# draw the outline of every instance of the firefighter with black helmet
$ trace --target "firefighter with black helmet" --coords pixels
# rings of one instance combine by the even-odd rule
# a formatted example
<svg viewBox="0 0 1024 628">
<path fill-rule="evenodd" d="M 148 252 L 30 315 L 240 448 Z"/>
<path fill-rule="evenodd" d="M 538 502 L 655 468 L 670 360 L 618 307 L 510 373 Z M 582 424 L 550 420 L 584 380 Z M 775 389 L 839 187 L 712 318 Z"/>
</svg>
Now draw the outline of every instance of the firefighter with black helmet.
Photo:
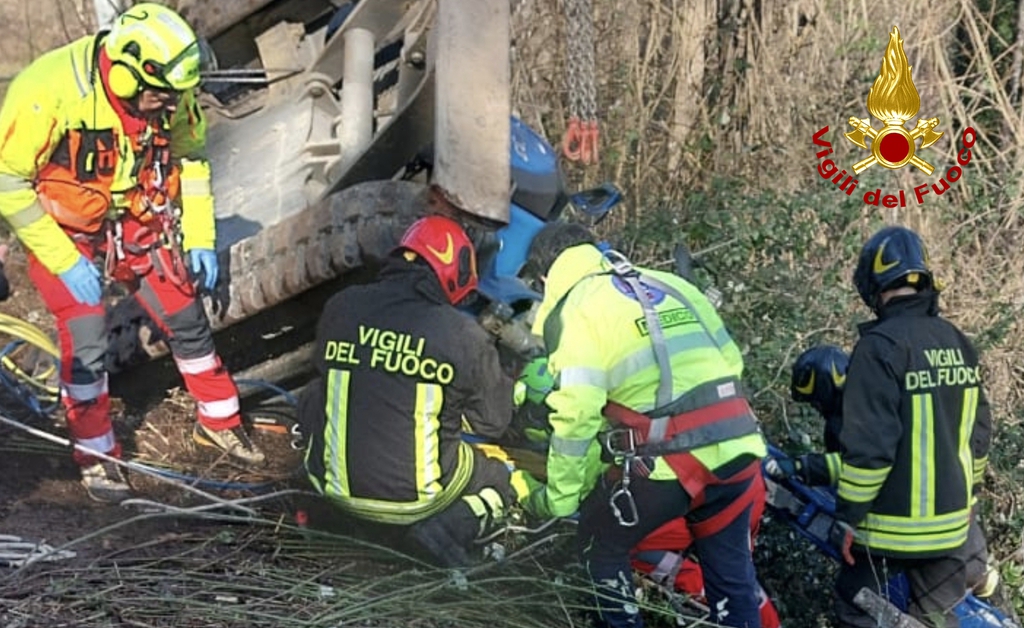
<svg viewBox="0 0 1024 628">
<path fill-rule="evenodd" d="M 939 292 L 930 269 L 924 244 L 916 232 L 901 226 L 888 226 L 875 233 L 863 246 L 853 279 L 861 298 L 877 318 L 860 326 L 860 338 L 852 354 L 843 398 L 843 420 L 839 438 L 841 462 L 837 494 L 837 519 L 830 536 L 846 557 L 836 581 L 836 612 L 841 626 L 875 626 L 875 621 L 852 603 L 862 586 L 881 593 L 887 579 L 879 574 L 905 572 L 911 588 L 909 614 L 932 627 L 952 627 L 960 625 L 953 611 L 966 589 L 966 550 L 974 489 L 982 480 L 990 442 L 991 420 L 981 378 L 978 352 L 967 337 L 939 313 Z"/>
<path fill-rule="evenodd" d="M 771 460 L 765 465 L 769 474 L 780 479 L 795 476 L 809 486 L 836 486 L 841 463 L 838 440 L 842 422 L 843 395 L 849 358 L 845 351 L 835 345 L 820 345 L 809 348 L 793 364 L 790 391 L 794 401 L 811 404 L 825 421 L 825 453 L 808 453 L 796 459 Z M 968 587 L 978 598 L 1001 608 L 1005 608 L 1005 598 L 998 570 L 990 559 L 985 533 L 977 509 L 974 507 L 966 546 L 966 579 Z"/>
<path fill-rule="evenodd" d="M 805 350 L 793 364 L 791 372 L 790 393 L 793 400 L 810 404 L 824 419 L 825 453 L 809 453 L 796 458 L 770 458 L 766 461 L 765 470 L 772 478 L 781 479 L 795 476 L 808 485 L 834 485 L 838 481 L 839 469 L 841 462 L 839 454 L 839 435 L 842 423 L 842 400 L 849 360 L 848 354 L 836 345 L 818 345 Z"/>
<path fill-rule="evenodd" d="M 304 465 L 315 488 L 337 507 L 361 519 L 407 528 L 408 536 L 444 567 L 463 567 L 470 562 L 469 549 L 473 540 L 493 523 L 501 521 L 518 495 L 511 483 L 518 481 L 504 462 L 466 443 L 462 436 L 466 431 L 490 441 L 504 434 L 512 415 L 512 382 L 500 366 L 497 350 L 483 329 L 455 307 L 476 290 L 478 280 L 474 247 L 461 226 L 451 218 L 435 215 L 414 222 L 387 260 L 376 283 L 347 287 L 328 301 L 319 321 L 314 356 L 320 378 L 310 384 L 300 399 L 299 418 L 302 432 L 310 437 Z"/>
</svg>

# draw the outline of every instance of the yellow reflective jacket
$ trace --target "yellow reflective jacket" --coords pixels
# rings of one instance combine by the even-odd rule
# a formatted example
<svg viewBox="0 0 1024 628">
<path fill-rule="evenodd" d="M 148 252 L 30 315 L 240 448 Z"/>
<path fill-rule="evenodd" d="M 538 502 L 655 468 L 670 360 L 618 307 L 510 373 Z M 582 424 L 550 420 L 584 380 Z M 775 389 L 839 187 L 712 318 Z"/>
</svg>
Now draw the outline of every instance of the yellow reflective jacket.
<svg viewBox="0 0 1024 628">
<path fill-rule="evenodd" d="M 39 174 L 50 162 L 58 148 L 73 135 L 77 154 L 72 157 L 84 166 L 78 178 L 81 183 L 89 183 L 97 170 L 106 169 L 102 187 L 109 197 L 108 217 L 116 216 L 127 207 L 129 193 L 138 185 L 138 173 L 133 172 L 136 159 L 119 117 L 107 98 L 98 69 L 98 36 L 88 36 L 40 56 L 17 76 L 9 87 L 0 115 L 0 213 L 9 223 L 18 237 L 46 268 L 57 275 L 73 266 L 79 255 L 74 243 L 52 216 L 45 212 L 36 190 Z M 175 113 L 163 123 L 170 136 L 171 162 L 180 163 L 183 248 L 215 248 L 215 226 L 209 167 L 205 161 L 206 121 L 191 90 L 183 95 Z"/>
<path fill-rule="evenodd" d="M 544 299 L 535 318 L 534 333 L 544 336 L 549 358 L 549 368 L 558 383 L 548 397 L 552 435 L 547 460 L 547 485 L 533 489 L 523 506 L 540 516 L 567 516 L 574 512 L 608 465 L 601 462 L 597 434 L 610 427 L 601 410 L 611 400 L 642 413 L 654 409 L 660 376 L 642 308 L 621 281 L 606 272 L 601 252 L 595 246 L 583 245 L 568 249 L 558 257 L 547 276 Z M 712 305 L 697 288 L 675 275 L 646 269 L 639 269 L 678 290 L 700 311 L 695 313 L 665 294 L 654 305 L 662 325 L 672 368 L 674 399 L 704 383 L 728 377 L 741 378 L 743 366 L 741 354 Z M 756 433 L 696 449 L 691 452 L 707 469 L 714 470 L 742 455 L 766 456 L 766 446 L 760 433 Z M 657 459 L 650 478 L 677 481 L 676 475 L 662 459 Z M 696 317 L 704 321 L 718 344 L 713 343 Z"/>
</svg>

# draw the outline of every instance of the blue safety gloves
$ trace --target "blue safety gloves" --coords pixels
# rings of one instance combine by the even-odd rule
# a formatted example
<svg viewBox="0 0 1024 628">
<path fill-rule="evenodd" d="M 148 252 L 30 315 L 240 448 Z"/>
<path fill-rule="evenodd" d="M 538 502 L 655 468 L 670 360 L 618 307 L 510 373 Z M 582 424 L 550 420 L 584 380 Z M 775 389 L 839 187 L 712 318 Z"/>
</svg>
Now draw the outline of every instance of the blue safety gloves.
<svg viewBox="0 0 1024 628">
<path fill-rule="evenodd" d="M 59 274 L 59 277 L 73 297 L 81 304 L 92 306 L 100 305 L 102 294 L 101 275 L 95 265 L 82 255 L 70 269 Z"/>
<path fill-rule="evenodd" d="M 205 279 L 202 287 L 208 291 L 212 291 L 216 285 L 218 277 L 219 267 L 217 256 L 214 250 L 208 249 L 191 249 L 189 252 L 191 269 L 194 277 L 198 277 L 202 274 Z"/>
</svg>

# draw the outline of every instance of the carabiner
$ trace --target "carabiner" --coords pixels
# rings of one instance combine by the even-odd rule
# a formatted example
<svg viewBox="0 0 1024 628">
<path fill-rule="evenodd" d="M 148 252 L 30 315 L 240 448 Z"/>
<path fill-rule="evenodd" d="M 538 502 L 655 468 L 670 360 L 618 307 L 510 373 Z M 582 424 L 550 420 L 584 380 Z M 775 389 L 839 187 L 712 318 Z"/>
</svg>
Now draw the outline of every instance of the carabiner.
<svg viewBox="0 0 1024 628">
<path fill-rule="evenodd" d="M 627 457 L 635 455 L 636 451 L 636 437 L 633 428 L 620 427 L 618 428 L 613 428 L 599 434 L 599 439 L 605 451 L 614 459 L 621 457 Z M 619 440 L 619 436 L 624 437 Z"/>
<path fill-rule="evenodd" d="M 288 430 L 291 437 L 290 445 L 293 450 L 300 451 L 305 449 L 305 437 L 301 432 L 298 423 L 293 423 Z"/>
<path fill-rule="evenodd" d="M 628 484 L 620 483 L 617 489 L 613 491 L 609 499 L 609 504 L 615 517 L 620 525 L 624 527 L 634 527 L 639 521 L 638 514 L 634 498 L 628 488 Z M 629 517 L 628 521 L 623 514 L 623 510 L 618 503 L 623 497 L 625 500 L 626 513 Z"/>
</svg>

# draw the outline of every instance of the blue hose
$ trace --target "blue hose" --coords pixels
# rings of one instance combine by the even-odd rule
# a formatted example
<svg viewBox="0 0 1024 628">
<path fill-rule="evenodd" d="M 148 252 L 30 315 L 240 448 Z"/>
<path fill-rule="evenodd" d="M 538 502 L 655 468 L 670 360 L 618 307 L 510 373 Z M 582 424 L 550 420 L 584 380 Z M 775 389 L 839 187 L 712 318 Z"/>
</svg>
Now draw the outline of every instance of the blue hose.
<svg viewBox="0 0 1024 628">
<path fill-rule="evenodd" d="M 276 385 L 264 380 L 252 379 L 238 379 L 234 381 L 238 385 L 265 388 L 283 397 L 289 404 L 298 407 L 298 402 L 296 397 L 288 391 Z"/>
<path fill-rule="evenodd" d="M 273 486 L 276 482 L 270 481 L 254 483 L 220 481 L 203 478 L 139 463 L 133 463 L 158 475 L 175 480 L 200 488 L 229 491 L 247 491 L 256 492 L 265 491 Z"/>
</svg>

